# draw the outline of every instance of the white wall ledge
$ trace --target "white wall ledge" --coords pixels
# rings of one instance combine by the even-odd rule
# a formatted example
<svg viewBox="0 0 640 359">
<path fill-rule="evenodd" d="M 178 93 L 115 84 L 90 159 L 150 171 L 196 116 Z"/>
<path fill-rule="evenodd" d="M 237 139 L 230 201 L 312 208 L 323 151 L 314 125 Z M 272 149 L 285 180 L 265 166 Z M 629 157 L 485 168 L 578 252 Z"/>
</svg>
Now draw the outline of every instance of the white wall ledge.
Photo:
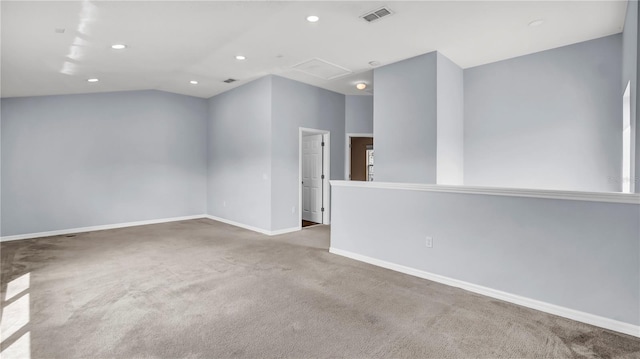
<svg viewBox="0 0 640 359">
<path fill-rule="evenodd" d="M 633 204 L 640 205 L 640 194 L 636 193 L 632 194 L 626 193 L 587 192 L 575 191 L 527 189 L 490 187 L 481 187 L 457 185 L 442 185 L 407 183 L 375 182 L 349 181 L 332 180 L 330 182 L 331 186 L 340 187 L 374 188 L 383 189 L 454 193 L 488 195 L 553 199 L 614 203 Z"/>
</svg>

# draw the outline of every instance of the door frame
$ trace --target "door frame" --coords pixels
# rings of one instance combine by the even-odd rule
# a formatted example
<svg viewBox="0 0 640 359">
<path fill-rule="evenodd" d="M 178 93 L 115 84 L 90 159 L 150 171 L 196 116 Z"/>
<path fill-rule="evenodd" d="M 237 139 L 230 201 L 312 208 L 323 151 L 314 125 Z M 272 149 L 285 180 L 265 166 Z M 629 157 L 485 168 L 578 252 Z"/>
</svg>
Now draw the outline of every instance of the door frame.
<svg viewBox="0 0 640 359">
<path fill-rule="evenodd" d="M 346 138 L 345 149 L 345 180 L 350 181 L 351 179 L 351 164 L 350 160 L 351 156 L 351 137 L 369 137 L 374 138 L 373 133 L 346 133 L 345 138 Z"/>
<path fill-rule="evenodd" d="M 298 183 L 298 212 L 299 216 L 298 223 L 301 229 L 302 217 L 302 142 L 303 134 L 307 133 L 314 134 L 319 134 L 323 135 L 323 140 L 325 144 L 322 149 L 323 151 L 323 172 L 325 176 L 324 180 L 322 181 L 323 201 L 322 207 L 325 209 L 322 216 L 322 224 L 330 225 L 330 186 L 329 182 L 330 178 L 330 131 L 309 128 L 299 127 L 299 144 Z"/>
</svg>

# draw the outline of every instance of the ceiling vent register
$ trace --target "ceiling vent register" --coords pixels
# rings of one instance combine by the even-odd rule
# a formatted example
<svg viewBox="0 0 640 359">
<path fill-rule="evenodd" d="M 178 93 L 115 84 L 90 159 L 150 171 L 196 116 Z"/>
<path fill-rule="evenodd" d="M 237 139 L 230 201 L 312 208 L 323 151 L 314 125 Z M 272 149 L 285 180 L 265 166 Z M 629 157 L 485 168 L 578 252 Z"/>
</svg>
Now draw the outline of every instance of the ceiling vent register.
<svg viewBox="0 0 640 359">
<path fill-rule="evenodd" d="M 360 17 L 366 21 L 369 22 L 373 22 L 381 19 L 382 18 L 393 14 L 393 13 L 390 9 L 386 7 L 384 7 L 368 12 Z"/>
<path fill-rule="evenodd" d="M 232 83 L 238 80 L 231 78 L 230 78 L 225 80 L 222 82 L 228 83 Z"/>
</svg>

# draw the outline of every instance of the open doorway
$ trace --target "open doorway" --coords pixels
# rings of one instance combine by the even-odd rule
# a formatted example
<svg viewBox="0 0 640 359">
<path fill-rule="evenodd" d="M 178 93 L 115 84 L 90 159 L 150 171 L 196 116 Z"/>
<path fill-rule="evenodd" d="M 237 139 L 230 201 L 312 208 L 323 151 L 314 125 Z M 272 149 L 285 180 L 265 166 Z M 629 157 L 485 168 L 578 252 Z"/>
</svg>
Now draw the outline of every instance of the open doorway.
<svg viewBox="0 0 640 359">
<path fill-rule="evenodd" d="M 300 128 L 299 139 L 299 199 L 300 217 L 299 222 L 302 227 L 306 227 L 321 224 L 329 224 L 330 194 L 329 196 L 330 148 L 330 132 L 321 130 L 304 128 Z"/>
<path fill-rule="evenodd" d="M 348 180 L 357 181 L 372 181 L 374 177 L 373 156 L 374 158 L 373 141 L 373 134 L 347 134 L 345 166 L 345 172 Z"/>
</svg>

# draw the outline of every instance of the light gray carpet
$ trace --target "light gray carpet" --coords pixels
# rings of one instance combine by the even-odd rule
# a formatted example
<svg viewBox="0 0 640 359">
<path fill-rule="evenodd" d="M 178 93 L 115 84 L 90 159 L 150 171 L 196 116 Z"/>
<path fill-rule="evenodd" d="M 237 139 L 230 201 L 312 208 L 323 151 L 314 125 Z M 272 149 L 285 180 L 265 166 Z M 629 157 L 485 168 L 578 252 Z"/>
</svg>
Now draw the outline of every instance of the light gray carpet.
<svg viewBox="0 0 640 359">
<path fill-rule="evenodd" d="M 318 226 L 282 236 L 269 237 L 205 219 L 80 234 L 1 243 L 1 256 L 3 313 L 21 294 L 5 302 L 7 283 L 30 272 L 30 286 L 22 295 L 29 294 L 30 308 L 29 323 L 1 343 L 3 351 L 28 331 L 30 337 L 30 358 L 335 358 L 640 358 L 640 339 L 564 319 L 436 283 L 368 265 L 328 253 L 329 227 Z"/>
</svg>

